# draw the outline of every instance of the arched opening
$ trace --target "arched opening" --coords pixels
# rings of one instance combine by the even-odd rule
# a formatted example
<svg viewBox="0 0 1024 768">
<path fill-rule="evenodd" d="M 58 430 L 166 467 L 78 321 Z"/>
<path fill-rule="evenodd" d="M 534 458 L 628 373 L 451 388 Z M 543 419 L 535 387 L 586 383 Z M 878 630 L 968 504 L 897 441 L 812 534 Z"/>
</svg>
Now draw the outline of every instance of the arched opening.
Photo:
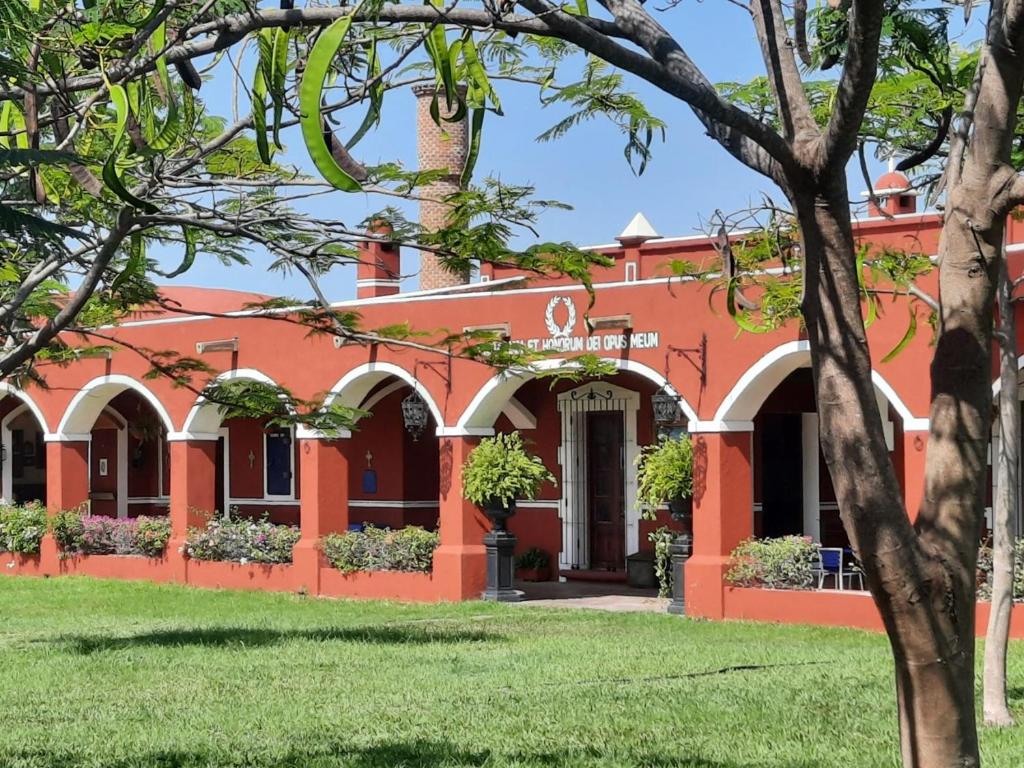
<svg viewBox="0 0 1024 768">
<path fill-rule="evenodd" d="M 168 414 L 157 398 L 141 384 L 125 376 L 108 376 L 90 382 L 73 399 L 58 428 L 58 434 L 64 441 L 88 441 L 88 493 L 89 507 L 92 514 L 125 517 L 167 514 L 169 505 L 170 471 L 167 437 L 171 424 Z"/>
<path fill-rule="evenodd" d="M 366 411 L 342 446 L 349 465 L 349 521 L 353 527 L 369 525 L 394 528 L 416 525 L 432 530 L 438 528 L 440 472 L 440 453 L 437 432 L 440 414 L 435 402 L 423 385 L 402 369 L 385 364 L 370 364 L 347 374 L 332 390 L 331 402 Z"/>
<path fill-rule="evenodd" d="M 293 525 L 299 524 L 300 486 L 298 447 L 294 427 L 275 425 L 271 417 L 260 418 L 237 416 L 226 418 L 224 405 L 199 397 L 189 413 L 182 434 L 184 438 L 216 440 L 214 508 L 205 512 L 258 519 L 265 516 L 275 523 Z M 274 381 L 257 370 L 241 369 L 222 374 L 217 381 L 246 380 L 275 386 Z"/>
<path fill-rule="evenodd" d="M 37 410 L 16 395 L 9 395 L 0 400 L 0 462 L 2 466 L 2 497 L 5 502 L 19 505 L 34 501 L 46 504 L 46 460 L 45 427 Z"/>
<path fill-rule="evenodd" d="M 748 370 L 725 399 L 716 416 L 716 421 L 736 423 L 751 422 L 753 427 L 752 439 L 753 531 L 757 537 L 806 536 L 828 548 L 848 549 L 849 542 L 841 521 L 832 482 L 820 448 L 819 424 L 807 341 L 785 343 L 769 353 Z M 898 477 L 903 478 L 904 424 L 909 412 L 886 381 L 874 372 L 875 395 L 882 418 L 886 442 Z"/>
<path fill-rule="evenodd" d="M 625 580 L 627 558 L 653 559 L 653 545 L 648 536 L 663 525 L 675 529 L 666 509 L 655 510 L 656 520 L 642 520 L 636 502 L 636 459 L 642 447 L 655 441 L 659 430 L 680 434 L 697 415 L 682 398 L 674 424 L 656 425 L 651 398 L 662 388 L 676 395 L 666 380 L 651 368 L 618 359 L 619 373 L 596 380 L 555 382 L 531 373 L 496 377 L 480 391 L 459 422 L 466 430 L 481 430 L 491 426 L 500 433 L 518 429 L 556 476 L 558 487 L 544 487 L 538 500 L 521 504 L 509 527 L 518 537 L 517 552 L 536 547 L 546 551 L 564 577 Z M 545 367 L 557 368 L 564 363 L 546 360 Z"/>
</svg>

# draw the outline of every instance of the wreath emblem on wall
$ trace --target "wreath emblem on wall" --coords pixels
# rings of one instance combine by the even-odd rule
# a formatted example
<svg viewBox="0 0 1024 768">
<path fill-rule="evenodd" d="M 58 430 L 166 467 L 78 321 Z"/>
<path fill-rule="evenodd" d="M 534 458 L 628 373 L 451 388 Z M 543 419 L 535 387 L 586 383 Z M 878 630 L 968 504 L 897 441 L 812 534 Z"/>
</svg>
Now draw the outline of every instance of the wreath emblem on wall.
<svg viewBox="0 0 1024 768">
<path fill-rule="evenodd" d="M 556 296 L 551 299 L 547 305 L 545 313 L 545 323 L 551 337 L 556 338 L 568 338 L 571 334 L 576 322 L 576 311 L 574 303 L 570 297 L 566 296 Z M 559 325 L 555 319 L 555 311 L 559 304 L 565 305 L 568 314 L 564 325 Z"/>
</svg>

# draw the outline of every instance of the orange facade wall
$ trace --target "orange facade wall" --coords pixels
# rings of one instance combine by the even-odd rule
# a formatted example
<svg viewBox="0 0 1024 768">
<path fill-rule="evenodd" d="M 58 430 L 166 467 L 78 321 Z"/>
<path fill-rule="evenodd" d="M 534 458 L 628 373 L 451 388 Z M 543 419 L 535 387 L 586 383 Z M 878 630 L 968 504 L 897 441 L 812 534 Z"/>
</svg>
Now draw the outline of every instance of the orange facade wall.
<svg viewBox="0 0 1024 768">
<path fill-rule="evenodd" d="M 772 590 L 727 587 L 725 591 L 725 619 L 846 627 L 879 632 L 885 631 L 881 618 L 870 594 L 863 592 Z M 986 631 L 990 607 L 990 603 L 978 603 L 976 615 L 976 630 L 978 637 L 983 637 Z M 1011 637 L 1024 640 L 1024 612 L 1015 609 L 1011 624 Z"/>
</svg>

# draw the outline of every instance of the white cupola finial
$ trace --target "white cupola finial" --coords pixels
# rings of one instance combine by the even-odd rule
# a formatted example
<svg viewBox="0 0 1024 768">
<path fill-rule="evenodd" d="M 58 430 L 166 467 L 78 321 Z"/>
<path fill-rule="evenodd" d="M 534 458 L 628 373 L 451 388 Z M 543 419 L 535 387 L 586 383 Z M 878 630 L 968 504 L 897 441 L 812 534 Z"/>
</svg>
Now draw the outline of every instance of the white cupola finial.
<svg viewBox="0 0 1024 768">
<path fill-rule="evenodd" d="M 659 238 L 660 236 L 644 215 L 639 211 L 632 219 L 620 235 L 615 238 L 621 243 L 640 243 L 652 239 Z"/>
</svg>

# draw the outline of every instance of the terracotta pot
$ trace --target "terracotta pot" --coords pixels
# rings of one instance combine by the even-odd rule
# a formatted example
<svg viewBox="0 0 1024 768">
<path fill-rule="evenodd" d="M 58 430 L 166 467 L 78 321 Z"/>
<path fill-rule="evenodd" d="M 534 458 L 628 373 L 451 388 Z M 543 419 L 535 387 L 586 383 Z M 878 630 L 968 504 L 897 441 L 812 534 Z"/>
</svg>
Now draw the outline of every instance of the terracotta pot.
<svg viewBox="0 0 1024 768">
<path fill-rule="evenodd" d="M 530 582 L 541 582 L 550 580 L 550 567 L 542 568 L 522 568 L 518 569 L 518 575 L 521 581 Z"/>
</svg>

